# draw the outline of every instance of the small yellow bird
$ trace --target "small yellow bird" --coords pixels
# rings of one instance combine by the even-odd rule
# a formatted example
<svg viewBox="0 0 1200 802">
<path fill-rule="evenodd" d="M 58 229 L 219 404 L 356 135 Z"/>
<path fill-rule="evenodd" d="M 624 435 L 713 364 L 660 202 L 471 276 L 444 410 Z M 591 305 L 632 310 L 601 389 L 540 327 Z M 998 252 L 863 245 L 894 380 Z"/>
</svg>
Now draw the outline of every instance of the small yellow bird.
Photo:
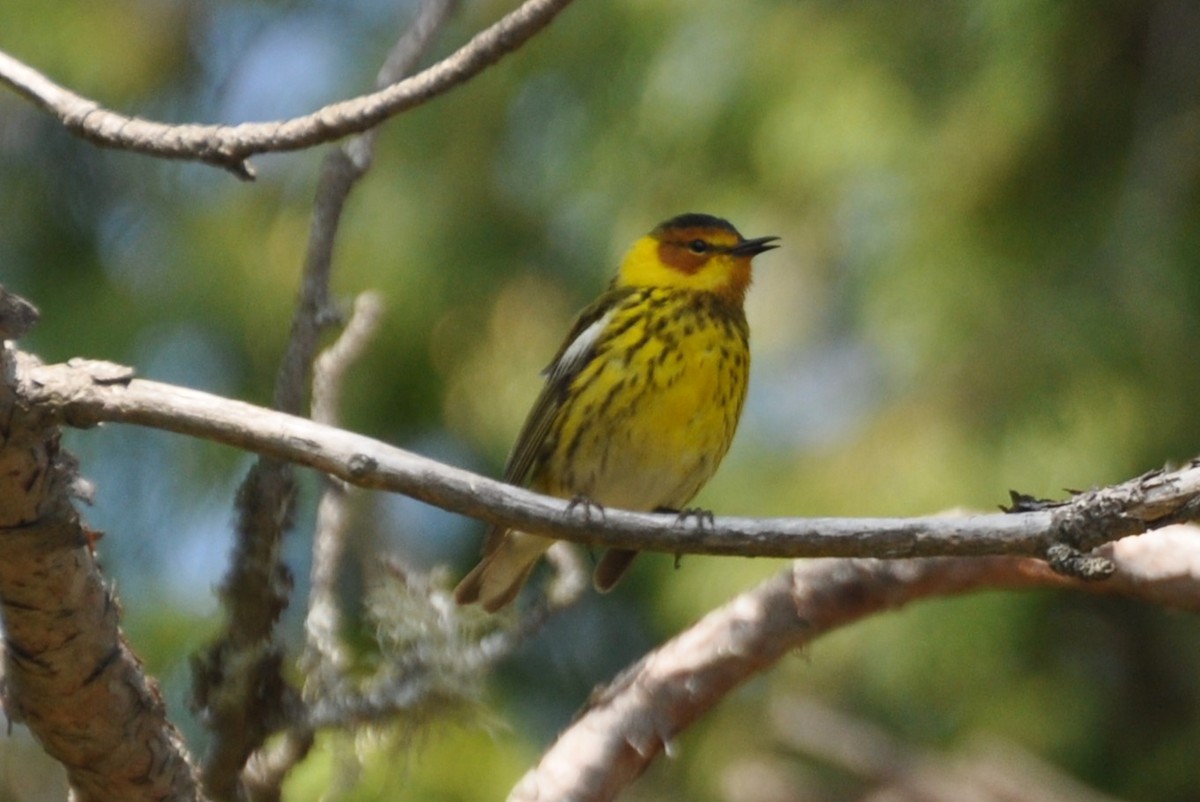
<svg viewBox="0 0 1200 802">
<path fill-rule="evenodd" d="M 748 329 L 743 307 L 753 257 L 776 246 L 774 236 L 745 240 L 729 222 L 710 215 L 691 213 L 668 219 L 634 244 L 605 293 L 580 314 L 544 375 L 547 380 L 525 423 L 504 471 L 504 480 L 548 495 L 636 511 L 681 511 L 713 474 L 732 441 L 745 398 L 749 370 Z M 493 526 L 485 539 L 482 561 L 459 583 L 454 594 L 461 605 L 478 602 L 491 613 L 513 601 L 552 539 Z M 630 565 L 637 552 L 613 548 L 604 554 L 595 570 L 594 585 L 600 592 L 611 589 Z"/>
</svg>

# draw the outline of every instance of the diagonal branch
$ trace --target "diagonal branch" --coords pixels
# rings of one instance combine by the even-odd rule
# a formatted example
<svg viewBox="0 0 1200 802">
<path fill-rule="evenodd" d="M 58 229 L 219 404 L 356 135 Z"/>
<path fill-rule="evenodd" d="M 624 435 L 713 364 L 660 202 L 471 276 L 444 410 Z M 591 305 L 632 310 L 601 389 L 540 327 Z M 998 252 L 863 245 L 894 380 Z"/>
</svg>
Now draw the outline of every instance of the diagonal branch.
<svg viewBox="0 0 1200 802">
<path fill-rule="evenodd" d="M 7 722 L 23 722 L 51 756 L 63 763 L 74 799 L 90 802 L 172 800 L 195 802 L 203 798 L 182 737 L 169 720 L 157 684 L 149 677 L 119 628 L 120 606 L 114 590 L 101 572 L 90 545 L 96 533 L 88 531 L 72 505 L 77 480 L 75 460 L 60 448 L 61 431 L 42 410 L 26 405 L 17 378 L 33 358 L 0 341 L 0 628 L 3 632 L 0 696 Z M 14 310 L 0 308 L 0 328 L 19 328 L 6 319 Z M 29 319 L 29 307 L 15 310 L 21 320 Z"/>
<path fill-rule="evenodd" d="M 451 55 L 418 74 L 370 94 L 331 104 L 305 116 L 287 120 L 232 125 L 167 124 L 128 116 L 103 108 L 99 103 L 68 90 L 16 59 L 0 50 L 0 81 L 56 117 L 69 131 L 98 145 L 167 158 L 199 161 L 227 169 L 242 179 L 253 179 L 255 173 L 246 160 L 254 154 L 297 150 L 365 131 L 398 114 L 438 96 L 463 83 L 521 46 L 553 19 L 572 0 L 528 0 Z"/>
<path fill-rule="evenodd" d="M 1082 494 L 1061 505 L 1019 513 L 905 518 L 718 518 L 704 527 L 673 517 L 606 509 L 602 521 L 571 513 L 569 504 L 438 462 L 366 437 L 202 392 L 144 380 L 115 381 L 93 377 L 116 373 L 109 363 L 75 362 L 32 369 L 19 377 L 26 400 L 71 425 L 88 426 L 104 421 L 131 423 L 205 438 L 317 469 L 359 486 L 398 492 L 458 513 L 532 532 L 583 543 L 661 552 L 774 557 L 879 557 L 1014 555 L 1040 557 L 1060 547 L 1089 550 L 1105 542 L 1200 516 L 1200 463 L 1193 462 L 1177 470 L 1152 472 L 1119 485 Z"/>
<path fill-rule="evenodd" d="M 685 730 L 741 683 L 824 634 L 885 610 L 895 609 L 920 599 L 982 590 L 1065 586 L 1163 601 L 1163 586 L 1170 587 L 1169 604 L 1200 613 L 1200 532 L 1193 527 L 1176 527 L 1104 547 L 1117 567 L 1110 582 L 1096 583 L 1065 579 L 1035 561 L 1005 557 L 974 559 L 942 558 L 890 561 L 865 559 L 800 561 L 701 619 L 698 623 L 635 663 L 593 698 L 510 794 L 510 802 L 556 799 L 596 802 L 613 799 Z M 1160 558 L 1164 546 L 1175 556 L 1168 568 Z"/>
</svg>

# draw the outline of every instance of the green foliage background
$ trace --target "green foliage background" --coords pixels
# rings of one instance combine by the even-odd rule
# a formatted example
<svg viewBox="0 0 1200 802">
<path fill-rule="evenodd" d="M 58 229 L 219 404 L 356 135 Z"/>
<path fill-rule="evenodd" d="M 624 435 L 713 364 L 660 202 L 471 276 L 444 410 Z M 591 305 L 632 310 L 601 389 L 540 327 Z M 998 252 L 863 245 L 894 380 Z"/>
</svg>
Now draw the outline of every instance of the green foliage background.
<svg viewBox="0 0 1200 802">
<path fill-rule="evenodd" d="M 734 451 L 700 502 L 722 513 L 754 515 L 907 515 L 958 507 L 993 509 L 1012 487 L 1041 496 L 1106 483 L 1200 453 L 1196 348 L 1200 311 L 1200 10 L 1188 1 L 1012 0 L 1003 3 L 760 0 L 580 0 L 530 45 L 467 85 L 384 126 L 374 169 L 352 198 L 337 248 L 337 291 L 381 290 L 388 303 L 386 326 L 348 388 L 347 426 L 467 467 L 496 473 L 570 316 L 603 286 L 628 243 L 661 219 L 686 210 L 724 215 L 749 236 L 779 234 L 785 247 L 760 259 L 749 308 L 756 360 L 750 402 Z M 916 745 L 954 750 L 985 737 L 1017 742 L 1091 785 L 1130 800 L 1194 800 L 1200 721 L 1200 641 L 1194 620 L 1133 603 L 1058 593 L 992 594 L 923 605 L 837 633 L 739 692 L 628 793 L 627 799 L 774 799 L 744 777 L 783 776 L 795 779 L 786 799 L 856 799 L 858 781 L 792 754 L 766 720 L 790 696 L 817 696 Z M 143 375 L 265 403 L 288 328 L 321 151 L 256 159 L 260 180 L 246 185 L 212 169 L 102 151 L 72 138 L 16 95 L 0 93 L 0 282 L 40 304 L 44 319 L 25 345 L 49 361 L 80 355 L 134 364 Z M 123 111 L 170 121 L 233 122 L 291 116 L 363 90 L 411 6 L 380 3 L 13 0 L 0 5 L 0 46 L 82 93 Z M 391 739 L 327 740 L 289 785 L 289 799 L 315 799 L 338 772 L 337 755 L 356 748 L 367 760 L 347 799 L 492 800 L 517 779 L 596 682 L 781 565 L 764 561 L 650 558 L 614 596 L 590 600 L 520 653 L 490 686 L 500 724 L 436 724 L 393 759 Z M 108 531 L 100 552 L 121 590 L 129 633 L 186 723 L 187 655 L 216 627 L 214 593 L 228 546 L 231 495 L 247 458 L 169 435 L 113 428 L 72 436 L 98 492 L 89 520 Z M 416 564 L 466 568 L 480 527 L 401 499 L 365 499 L 361 536 Z M 0 742 L 0 798 L 51 799 L 33 747 L 19 736 Z M 467 1 L 441 44 L 443 55 L 515 4 Z M 303 526 L 290 543 L 302 595 L 308 536 Z M 187 722 L 194 749 L 204 748 L 201 730 Z"/>
</svg>

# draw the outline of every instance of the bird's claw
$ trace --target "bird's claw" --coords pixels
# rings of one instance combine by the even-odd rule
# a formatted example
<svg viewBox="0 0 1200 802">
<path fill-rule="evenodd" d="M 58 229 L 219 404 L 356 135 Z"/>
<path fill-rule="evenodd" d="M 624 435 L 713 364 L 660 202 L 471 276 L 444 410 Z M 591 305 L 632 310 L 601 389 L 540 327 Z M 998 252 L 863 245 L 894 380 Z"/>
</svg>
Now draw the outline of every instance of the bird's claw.
<svg viewBox="0 0 1200 802">
<path fill-rule="evenodd" d="M 699 529 L 713 528 L 715 524 L 714 513 L 710 510 L 693 506 L 692 508 L 686 508 L 676 511 L 675 525 L 680 525 L 691 519 L 695 521 L 695 525 Z"/>
<path fill-rule="evenodd" d="M 697 529 L 711 529 L 715 526 L 714 516 L 711 510 L 695 507 L 682 509 L 660 508 L 655 512 L 666 513 L 676 513 L 675 525 L 682 525 L 689 519 L 693 519 Z M 675 553 L 674 558 L 674 569 L 679 570 L 683 556 L 683 553 Z"/>
<path fill-rule="evenodd" d="M 575 513 L 576 508 L 581 508 L 581 514 L 585 521 L 591 522 L 594 513 L 598 516 L 599 521 L 603 522 L 605 519 L 605 511 L 602 505 L 588 497 L 582 494 L 576 494 L 569 502 L 566 509 L 566 514 L 571 514 Z"/>
</svg>

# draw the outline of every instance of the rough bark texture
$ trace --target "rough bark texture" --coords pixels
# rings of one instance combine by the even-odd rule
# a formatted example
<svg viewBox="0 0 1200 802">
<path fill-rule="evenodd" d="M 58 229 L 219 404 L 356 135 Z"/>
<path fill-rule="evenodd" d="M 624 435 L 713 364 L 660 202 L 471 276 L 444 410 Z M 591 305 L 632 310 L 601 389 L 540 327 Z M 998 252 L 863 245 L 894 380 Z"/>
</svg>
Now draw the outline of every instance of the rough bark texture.
<svg viewBox="0 0 1200 802">
<path fill-rule="evenodd" d="M 180 735 L 167 720 L 158 688 L 144 673 L 118 628 L 119 605 L 96 565 L 91 534 L 83 525 L 71 502 L 77 476 L 73 459 L 60 449 L 59 431 L 38 408 L 26 404 L 17 377 L 32 359 L 5 344 L 0 352 L 0 616 L 4 632 L 2 701 L 11 720 L 26 724 L 48 753 L 65 765 L 75 800 L 189 800 L 201 798 Z"/>
</svg>

